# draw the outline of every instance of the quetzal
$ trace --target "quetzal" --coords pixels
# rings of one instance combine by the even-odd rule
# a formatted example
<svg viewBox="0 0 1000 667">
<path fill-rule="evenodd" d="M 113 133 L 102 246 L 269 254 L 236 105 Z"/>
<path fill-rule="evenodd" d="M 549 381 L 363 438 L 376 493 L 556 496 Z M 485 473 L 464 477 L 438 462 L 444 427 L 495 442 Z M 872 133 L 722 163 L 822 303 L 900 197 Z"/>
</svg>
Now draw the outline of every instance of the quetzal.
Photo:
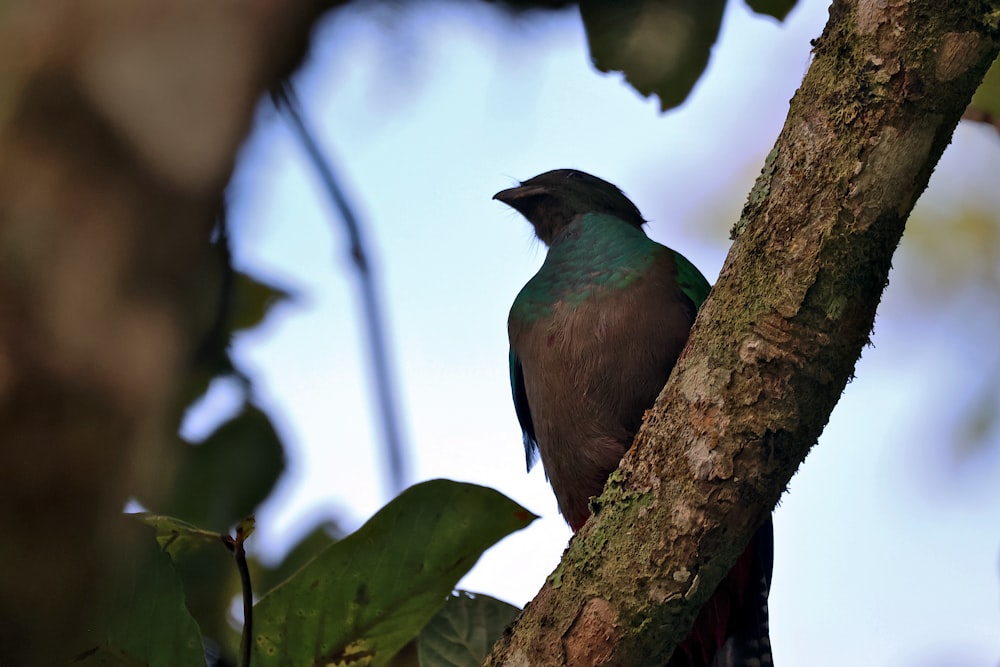
<svg viewBox="0 0 1000 667">
<path fill-rule="evenodd" d="M 639 429 L 645 410 L 653 405 L 686 342 L 697 311 L 711 288 L 704 276 L 682 255 L 648 238 L 642 228 L 645 221 L 636 206 L 614 185 L 582 171 L 562 169 L 544 173 L 493 196 L 520 212 L 533 225 L 536 236 L 549 247 L 543 265 L 518 294 L 509 313 L 510 373 L 515 409 L 521 427 L 529 470 L 538 453 L 565 520 L 575 532 L 589 517 L 589 498 L 600 494 Z M 678 647 L 667 667 L 765 667 L 772 664 L 767 623 L 767 598 L 771 574 L 773 547 L 772 527 L 769 519 L 699 614 L 690 634 Z"/>
</svg>

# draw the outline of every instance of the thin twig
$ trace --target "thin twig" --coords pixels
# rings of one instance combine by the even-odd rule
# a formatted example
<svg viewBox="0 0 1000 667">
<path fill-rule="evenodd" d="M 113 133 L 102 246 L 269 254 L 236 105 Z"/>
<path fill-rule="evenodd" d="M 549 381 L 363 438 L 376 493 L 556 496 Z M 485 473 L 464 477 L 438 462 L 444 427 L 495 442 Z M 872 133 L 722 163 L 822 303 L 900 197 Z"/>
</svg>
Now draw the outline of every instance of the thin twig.
<svg viewBox="0 0 1000 667">
<path fill-rule="evenodd" d="M 238 524 L 235 537 L 223 536 L 223 543 L 232 553 L 237 566 L 241 583 L 243 602 L 243 612 L 244 620 L 241 638 L 239 663 L 240 667 L 250 667 L 253 625 L 253 600 L 252 585 L 245 550 L 245 541 L 253 528 L 253 518 L 251 517 Z"/>
<path fill-rule="evenodd" d="M 324 186 L 346 229 L 350 245 L 350 253 L 360 278 L 361 298 L 377 398 L 382 423 L 385 455 L 391 494 L 395 495 L 403 490 L 407 476 L 392 379 L 387 349 L 385 331 L 375 282 L 364 246 L 359 219 L 339 183 L 328 155 L 321 148 L 304 120 L 301 105 L 291 83 L 285 83 L 273 95 L 276 106 L 284 113 L 319 175 Z"/>
</svg>

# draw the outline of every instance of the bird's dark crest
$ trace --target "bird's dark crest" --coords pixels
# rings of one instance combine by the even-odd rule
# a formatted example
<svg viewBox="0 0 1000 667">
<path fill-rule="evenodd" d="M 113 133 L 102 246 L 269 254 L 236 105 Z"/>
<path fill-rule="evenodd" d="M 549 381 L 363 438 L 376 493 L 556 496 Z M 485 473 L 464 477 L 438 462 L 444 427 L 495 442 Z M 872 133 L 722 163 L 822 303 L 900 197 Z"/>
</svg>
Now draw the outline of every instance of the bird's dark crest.
<svg viewBox="0 0 1000 667">
<path fill-rule="evenodd" d="M 497 192 L 493 198 L 507 204 L 520 212 L 532 224 L 539 239 L 549 245 L 562 229 L 579 215 L 590 213 L 601 213 L 611 215 L 638 227 L 646 223 L 639 210 L 622 192 L 618 187 L 602 179 L 582 171 L 570 169 L 558 169 L 543 173 L 523 182 L 518 186 Z"/>
</svg>

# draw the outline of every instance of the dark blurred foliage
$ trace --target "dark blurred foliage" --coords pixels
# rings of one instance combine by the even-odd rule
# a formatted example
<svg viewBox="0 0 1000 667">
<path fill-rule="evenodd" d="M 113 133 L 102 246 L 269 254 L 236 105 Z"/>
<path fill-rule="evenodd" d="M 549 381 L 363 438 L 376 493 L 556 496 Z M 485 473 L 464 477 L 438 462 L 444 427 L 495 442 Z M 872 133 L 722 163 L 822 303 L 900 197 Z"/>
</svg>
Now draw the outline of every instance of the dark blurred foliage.
<svg viewBox="0 0 1000 667">
<path fill-rule="evenodd" d="M 983 208 L 988 204 L 985 191 L 982 202 L 967 201 L 950 210 L 929 206 L 916 210 L 909 221 L 895 287 L 901 292 L 900 306 L 889 311 L 887 316 L 904 328 L 923 328 L 927 347 L 936 344 L 966 360 L 969 365 L 957 386 L 938 386 L 935 395 L 943 394 L 951 398 L 942 404 L 936 397 L 914 415 L 933 415 L 948 425 L 942 445 L 952 451 L 950 459 L 959 462 L 985 448 L 1000 446 L 1000 354 L 995 342 L 1000 320 L 1000 211 Z M 1000 150 L 1000 137 L 995 137 L 996 150 Z"/>
<path fill-rule="evenodd" d="M 964 116 L 966 120 L 990 124 L 1000 132 L 1000 60 L 997 60 L 990 69 L 966 112 Z"/>
<path fill-rule="evenodd" d="M 673 0 L 669 2 L 651 2 L 640 0 L 612 3 L 595 0 L 584 0 L 580 5 L 580 11 L 587 34 L 593 65 L 602 72 L 621 71 L 629 83 L 644 96 L 658 94 L 663 111 L 679 105 L 688 95 L 706 67 L 721 25 L 726 0 Z"/>
<path fill-rule="evenodd" d="M 537 2 L 506 0 L 485 0 L 485 3 L 526 24 L 537 13 L 576 9 L 579 13 L 586 31 L 592 64 L 601 72 L 621 72 L 636 91 L 645 97 L 658 95 L 662 111 L 682 104 L 706 68 L 721 26 L 726 0 L 623 0 L 617 3 L 598 0 L 583 0 L 576 2 Z M 351 9 L 365 11 L 382 18 L 387 25 L 402 23 L 418 11 L 426 11 L 449 3 L 409 3 L 396 0 L 383 2 L 359 1 L 351 4 Z M 783 20 L 795 5 L 797 0 L 745 0 L 753 11 Z"/>
</svg>

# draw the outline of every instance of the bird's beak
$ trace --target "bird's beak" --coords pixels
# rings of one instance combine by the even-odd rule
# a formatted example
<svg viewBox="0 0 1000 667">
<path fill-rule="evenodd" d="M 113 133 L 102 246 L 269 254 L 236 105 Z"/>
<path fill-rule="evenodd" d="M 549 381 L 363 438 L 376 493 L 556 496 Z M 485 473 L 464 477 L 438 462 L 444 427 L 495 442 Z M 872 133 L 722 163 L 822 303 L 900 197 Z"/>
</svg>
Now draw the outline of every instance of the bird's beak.
<svg viewBox="0 0 1000 667">
<path fill-rule="evenodd" d="M 546 194 L 546 190 L 543 186 L 535 185 L 522 185 L 497 192 L 492 198 L 512 206 L 512 202 L 534 196 Z"/>
</svg>

